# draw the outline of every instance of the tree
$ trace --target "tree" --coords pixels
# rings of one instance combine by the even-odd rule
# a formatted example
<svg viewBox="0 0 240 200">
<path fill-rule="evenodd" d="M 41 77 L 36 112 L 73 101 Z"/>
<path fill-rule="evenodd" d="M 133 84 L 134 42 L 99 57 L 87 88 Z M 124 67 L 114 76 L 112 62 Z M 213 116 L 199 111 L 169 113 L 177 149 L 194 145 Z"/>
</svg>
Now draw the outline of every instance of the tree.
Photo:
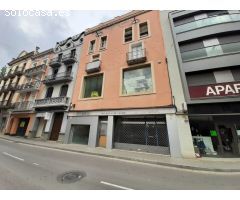
<svg viewBox="0 0 240 200">
<path fill-rule="evenodd" d="M 5 66 L 1 68 L 0 71 L 0 78 L 2 78 L 6 75 L 7 67 Z"/>
</svg>

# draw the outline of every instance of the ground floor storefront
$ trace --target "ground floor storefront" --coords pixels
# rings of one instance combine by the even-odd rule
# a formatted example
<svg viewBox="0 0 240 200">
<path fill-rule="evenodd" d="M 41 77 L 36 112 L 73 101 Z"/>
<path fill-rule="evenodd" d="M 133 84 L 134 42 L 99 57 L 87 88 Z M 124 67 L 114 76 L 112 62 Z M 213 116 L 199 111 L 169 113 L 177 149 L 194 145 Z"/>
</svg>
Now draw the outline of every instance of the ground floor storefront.
<svg viewBox="0 0 240 200">
<path fill-rule="evenodd" d="M 191 130 L 195 151 L 198 154 L 202 156 L 213 157 L 240 157 L 240 115 L 239 108 L 240 104 L 236 103 L 226 103 L 224 104 L 209 104 L 194 106 L 190 106 L 189 118 Z"/>
<path fill-rule="evenodd" d="M 10 117 L 10 113 L 6 111 L 2 111 L 2 113 L 0 113 L 0 133 L 3 134 L 7 131 L 6 130 L 7 123 Z"/>
<path fill-rule="evenodd" d="M 139 109 L 123 110 L 76 112 L 69 113 L 64 143 L 71 143 L 87 145 L 90 147 L 101 147 L 109 149 L 113 148 L 162 154 L 169 155 L 173 155 L 176 157 L 183 157 L 184 151 L 181 152 L 181 144 L 184 144 L 179 141 L 179 137 L 176 137 L 181 125 L 185 130 L 187 126 L 183 118 L 181 124 L 175 114 L 174 108 L 157 108 L 155 109 Z M 187 148 L 192 145 L 190 130 L 189 128 L 189 135 L 185 134 L 188 138 L 185 142 Z M 188 153 L 193 157 L 193 148 Z"/>
<path fill-rule="evenodd" d="M 12 113 L 10 116 L 8 121 L 6 125 L 5 134 L 8 134 L 13 136 L 17 136 L 28 137 L 31 133 L 32 128 L 33 124 L 33 120 L 34 120 L 35 113 Z"/>
<path fill-rule="evenodd" d="M 36 138 L 40 138 L 48 140 L 57 141 L 62 141 L 63 139 L 63 133 L 65 132 L 67 120 L 67 112 L 62 111 L 58 110 L 60 111 L 48 112 L 43 111 L 41 112 L 37 112 L 34 119 L 34 123 L 31 137 Z"/>
</svg>

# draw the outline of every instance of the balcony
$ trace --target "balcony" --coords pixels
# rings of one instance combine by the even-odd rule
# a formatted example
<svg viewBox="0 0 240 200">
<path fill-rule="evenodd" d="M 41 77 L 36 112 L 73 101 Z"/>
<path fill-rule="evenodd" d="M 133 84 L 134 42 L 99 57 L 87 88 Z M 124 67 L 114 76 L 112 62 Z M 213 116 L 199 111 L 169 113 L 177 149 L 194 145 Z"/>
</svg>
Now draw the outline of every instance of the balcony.
<svg viewBox="0 0 240 200">
<path fill-rule="evenodd" d="M 44 64 L 40 65 L 39 65 L 35 67 L 30 68 L 25 70 L 25 76 L 29 77 L 32 76 L 39 74 L 44 73 L 46 69 L 46 65 Z"/>
<path fill-rule="evenodd" d="M 35 104 L 34 105 L 35 109 L 44 108 L 55 107 L 59 108 L 59 107 L 64 109 L 68 109 L 67 108 L 69 104 L 69 98 L 67 97 L 51 97 L 53 98 L 48 98 L 35 100 Z"/>
<path fill-rule="evenodd" d="M 19 111 L 31 111 L 33 109 L 34 101 L 25 101 L 21 102 L 18 102 L 14 104 L 14 109 L 12 110 L 16 112 Z"/>
<path fill-rule="evenodd" d="M 67 64 L 71 64 L 75 62 L 76 62 L 76 56 L 74 54 L 70 53 L 69 54 L 63 55 L 62 60 L 63 63 L 67 65 Z"/>
<path fill-rule="evenodd" d="M 8 91 L 12 91 L 17 90 L 17 83 L 10 83 L 12 84 L 8 84 L 1 87 L 0 91 L 3 92 Z"/>
<path fill-rule="evenodd" d="M 147 58 L 146 57 L 146 50 L 144 49 L 139 49 L 141 50 L 137 50 L 130 52 L 127 53 L 127 61 L 128 65 L 130 65 L 142 63 L 146 62 Z"/>
<path fill-rule="evenodd" d="M 236 42 L 234 43 L 230 43 L 218 45 L 215 45 L 198 49 L 182 52 L 181 51 L 181 55 L 183 62 L 191 61 L 200 59 L 212 57 L 224 55 L 236 53 L 240 53 L 240 42 Z"/>
<path fill-rule="evenodd" d="M 71 72 L 64 72 L 62 73 L 53 74 L 49 76 L 47 76 L 46 75 L 45 80 L 43 80 L 43 83 L 47 85 L 55 84 L 64 82 L 68 82 L 72 80 L 73 78 Z"/>
<path fill-rule="evenodd" d="M 39 89 L 41 82 L 39 81 L 35 82 L 28 83 L 18 86 L 18 92 L 20 93 L 31 92 L 39 90 Z"/>
<path fill-rule="evenodd" d="M 14 104 L 13 104 L 7 100 L 3 101 L 0 101 L 0 109 L 5 109 L 14 108 Z"/>
<path fill-rule="evenodd" d="M 61 65 L 61 58 L 57 57 L 52 59 L 51 59 L 49 63 L 49 66 L 54 67 L 60 67 Z"/>
<path fill-rule="evenodd" d="M 86 72 L 89 73 L 99 72 L 101 68 L 100 69 L 101 61 L 99 60 L 94 61 L 89 63 L 87 63 L 86 68 Z"/>
<path fill-rule="evenodd" d="M 16 71 L 11 69 L 6 75 L 6 78 L 14 78 L 15 77 L 15 73 L 14 72 Z"/>
<path fill-rule="evenodd" d="M 240 14 L 238 13 L 234 13 L 236 14 L 231 14 L 215 16 L 210 17 L 198 20 L 191 22 L 176 26 L 175 29 L 175 30 L 177 34 L 180 33 L 196 29 L 213 25 L 225 23 L 232 22 L 240 21 Z"/>
<path fill-rule="evenodd" d="M 24 71 L 24 68 L 22 67 L 17 67 L 14 72 L 14 74 L 17 76 L 19 76 L 23 75 Z"/>
<path fill-rule="evenodd" d="M 8 80 L 9 77 L 7 75 L 9 74 L 6 73 L 2 78 L 1 76 L 1 80 L 5 80 L 4 81 Z"/>
</svg>

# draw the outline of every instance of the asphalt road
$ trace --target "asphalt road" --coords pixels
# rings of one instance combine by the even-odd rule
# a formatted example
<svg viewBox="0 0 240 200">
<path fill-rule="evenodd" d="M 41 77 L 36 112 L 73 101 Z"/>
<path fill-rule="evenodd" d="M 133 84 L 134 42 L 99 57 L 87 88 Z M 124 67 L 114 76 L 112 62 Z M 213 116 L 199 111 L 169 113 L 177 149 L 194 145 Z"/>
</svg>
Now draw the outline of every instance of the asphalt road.
<svg viewBox="0 0 240 200">
<path fill-rule="evenodd" d="M 132 189 L 136 190 L 141 189 L 240 189 L 240 173 L 225 173 L 203 172 L 164 167 L 153 165 L 115 159 L 95 156 L 76 153 L 32 146 L 0 139 L 0 189 L 56 189 L 96 189 L 108 190 L 115 189 Z M 77 176 L 60 176 L 71 171 L 81 171 Z M 77 182 L 70 182 L 76 178 Z"/>
</svg>

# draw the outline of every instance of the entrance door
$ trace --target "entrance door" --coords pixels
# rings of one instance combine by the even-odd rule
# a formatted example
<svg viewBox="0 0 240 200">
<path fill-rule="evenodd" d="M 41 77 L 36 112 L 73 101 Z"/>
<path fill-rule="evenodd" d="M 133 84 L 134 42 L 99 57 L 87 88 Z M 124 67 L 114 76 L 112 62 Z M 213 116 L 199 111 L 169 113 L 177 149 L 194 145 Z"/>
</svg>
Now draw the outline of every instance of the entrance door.
<svg viewBox="0 0 240 200">
<path fill-rule="evenodd" d="M 50 137 L 50 140 L 57 141 L 58 139 L 61 127 L 63 118 L 63 113 L 55 113 L 55 115 L 52 129 Z"/>
<path fill-rule="evenodd" d="M 238 139 L 236 133 L 236 131 L 233 125 L 232 124 L 220 123 L 218 125 L 217 123 L 218 135 L 219 144 L 220 151 L 224 157 L 230 157 L 238 155 L 239 150 L 238 149 Z"/>
<path fill-rule="evenodd" d="M 16 133 L 17 136 L 23 136 L 21 137 L 25 136 L 26 131 L 28 126 L 29 120 L 29 118 L 20 118 L 18 126 Z"/>
<path fill-rule="evenodd" d="M 100 121 L 99 124 L 99 131 L 98 136 L 99 134 L 98 142 L 98 146 L 101 147 L 106 148 L 107 131 L 107 121 Z"/>
</svg>

